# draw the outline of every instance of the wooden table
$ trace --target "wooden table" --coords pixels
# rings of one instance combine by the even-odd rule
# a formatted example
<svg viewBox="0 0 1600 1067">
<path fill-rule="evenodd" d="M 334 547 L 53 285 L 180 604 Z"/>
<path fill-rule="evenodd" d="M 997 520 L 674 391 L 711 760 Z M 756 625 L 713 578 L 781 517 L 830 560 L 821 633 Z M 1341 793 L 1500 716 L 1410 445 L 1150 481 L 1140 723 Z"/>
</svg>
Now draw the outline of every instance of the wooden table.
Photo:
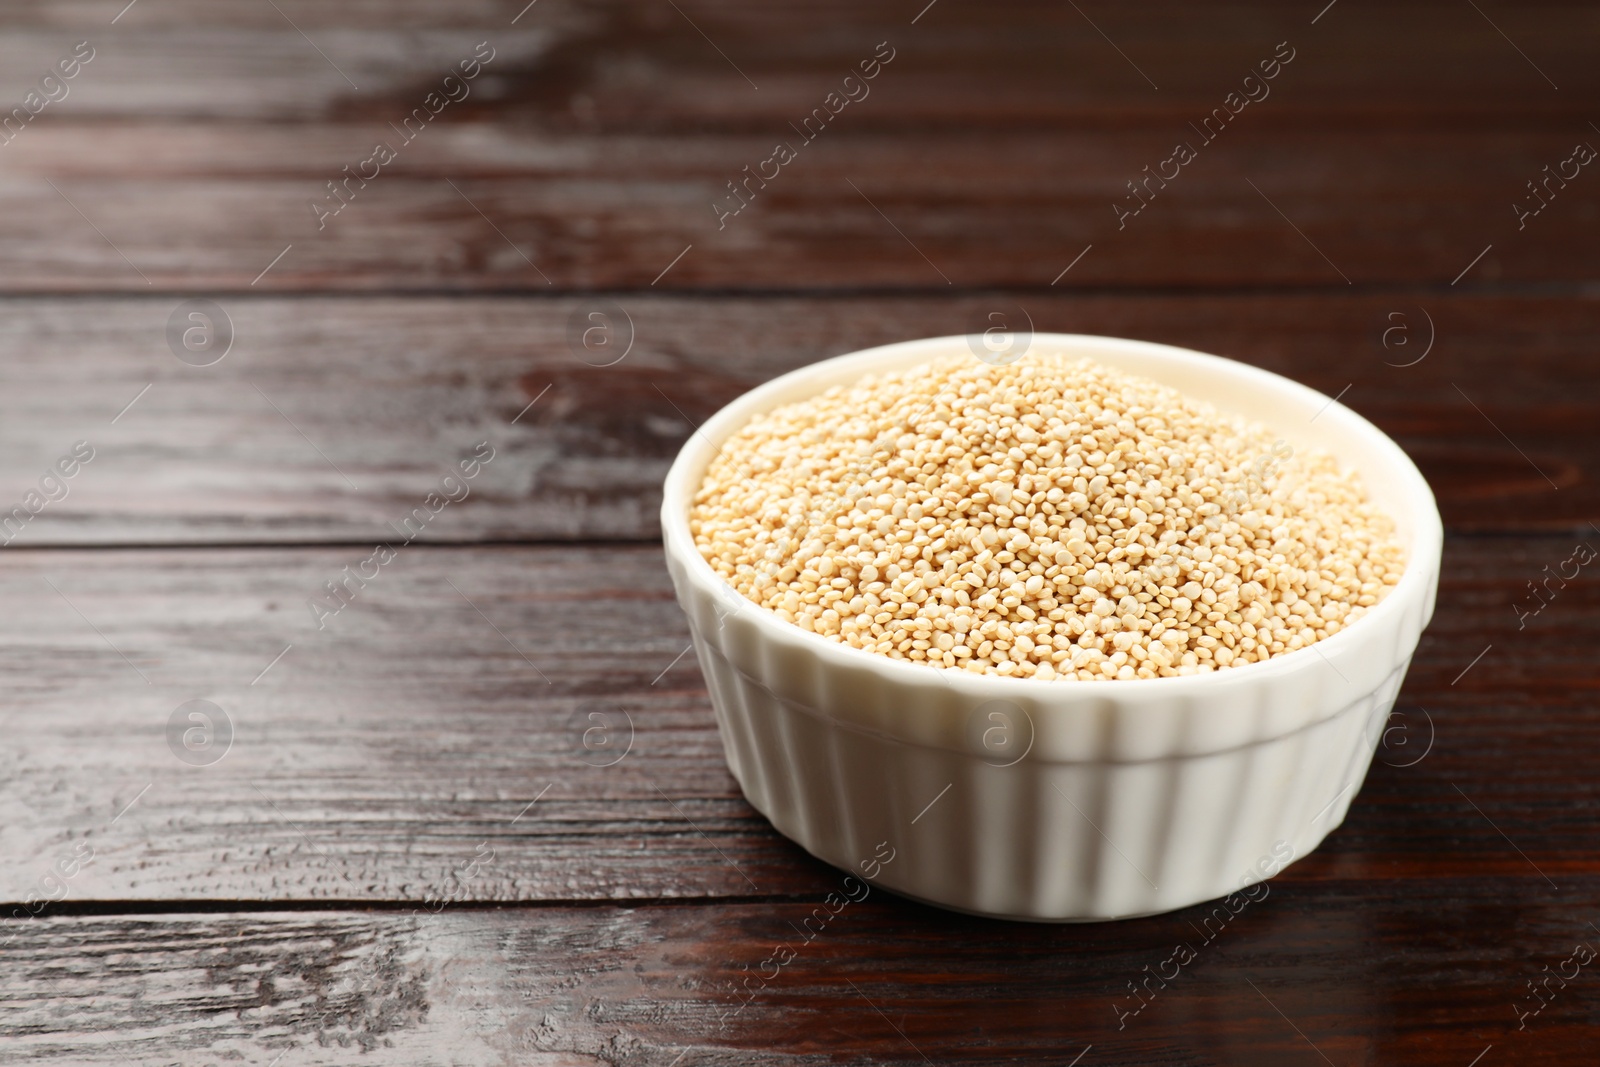
<svg viewBox="0 0 1600 1067">
<path fill-rule="evenodd" d="M 69 1064 L 1061 1064 L 1562 1064 L 1593 1062 L 1600 1011 L 1600 864 L 1596 859 L 1600 578 L 1572 561 L 1600 542 L 1596 250 L 1600 177 L 1574 146 L 1600 144 L 1594 10 L 1574 3 L 1042 4 L 743 4 L 682 0 L 258 3 L 99 0 L 0 13 L 0 105 L 23 108 L 0 151 L 0 504 L 14 520 L 0 563 L 5 694 L 0 777 L 0 1062 Z M 730 778 L 657 541 L 658 483 L 693 424 L 751 385 L 816 359 L 889 340 L 974 330 L 1021 308 L 1036 328 L 1140 337 L 1228 354 L 1336 395 L 1397 438 L 1434 484 L 1448 529 L 1440 597 L 1376 762 L 1346 822 L 1134 1013 L 1132 985 L 1194 933 L 1202 909 L 1116 924 L 1037 926 L 964 918 L 877 893 L 852 906 L 744 1007 L 743 984 L 841 877 L 772 832 Z M 416 536 L 389 560 L 368 562 L 408 515 Z M 468 483 L 441 483 L 473 451 L 492 456 Z"/>
</svg>

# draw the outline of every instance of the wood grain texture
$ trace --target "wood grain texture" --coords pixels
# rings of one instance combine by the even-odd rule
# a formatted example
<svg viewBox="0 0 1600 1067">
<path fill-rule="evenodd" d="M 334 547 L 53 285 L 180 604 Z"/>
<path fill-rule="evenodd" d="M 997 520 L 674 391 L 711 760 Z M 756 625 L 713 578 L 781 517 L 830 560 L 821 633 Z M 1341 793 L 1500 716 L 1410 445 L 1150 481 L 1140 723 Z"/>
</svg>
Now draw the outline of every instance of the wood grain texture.
<svg viewBox="0 0 1600 1067">
<path fill-rule="evenodd" d="M 1225 354 L 1300 380 L 1360 412 L 1396 438 L 1429 477 L 1449 528 L 1466 531 L 1573 530 L 1597 514 L 1599 368 L 1587 356 L 1600 342 L 1593 297 L 1481 297 L 1412 290 L 1362 295 L 1147 295 L 1008 293 L 958 296 L 729 298 L 619 294 L 585 297 L 221 298 L 235 331 L 234 350 L 213 367 L 189 367 L 169 352 L 164 330 L 180 298 L 15 299 L 0 305 L 0 512 L 10 511 L 75 440 L 95 446 L 95 459 L 13 539 L 10 549 L 56 544 L 363 541 L 388 534 L 481 441 L 497 450 L 465 501 L 447 509 L 420 534 L 426 540 L 654 539 L 661 479 L 691 427 L 753 385 L 818 359 L 889 341 L 982 329 L 992 311 L 1022 309 L 1038 329 L 1135 337 Z M 616 328 L 610 349 L 573 343 L 571 324 L 602 308 Z M 619 362 L 611 363 L 632 332 L 633 346 Z"/>
<path fill-rule="evenodd" d="M 1575 942 L 1595 943 L 1592 900 L 1554 902 L 1520 879 L 1481 875 L 1449 885 L 1408 885 L 1401 894 L 1360 882 L 1283 883 L 1218 929 L 1201 907 L 1156 918 L 1077 926 L 1041 926 L 970 919 L 873 893 L 839 910 L 808 943 L 796 930 L 837 886 L 820 878 L 806 901 L 614 909 L 554 908 L 426 913 L 193 914 L 68 918 L 17 924 L 0 985 L 0 1035 L 15 1062 L 98 1064 L 214 1063 L 273 1064 L 528 1064 L 546 1067 L 672 1067 L 676 1065 L 971 1064 L 1094 1063 L 1125 1067 L 1197 1067 L 1214 1064 L 1467 1064 L 1491 1045 L 1502 1062 L 1555 1066 L 1583 1062 L 1592 1048 L 1593 1010 L 1579 979 L 1518 1030 L 1518 1013 L 1536 1002 L 1523 983 L 1571 955 Z M 1183 942 L 1196 958 L 1162 988 L 1152 982 L 1143 1010 L 1127 986 L 1156 970 Z M 796 954 L 785 967 L 763 966 L 782 945 Z"/>
<path fill-rule="evenodd" d="M 806 290 L 1048 286 L 1091 244 L 1067 285 L 1122 287 L 1338 287 L 1379 284 L 1482 285 L 1589 280 L 1600 211 L 1600 181 L 1573 181 L 1537 216 L 1520 225 L 1513 203 L 1536 203 L 1524 185 L 1568 157 L 1589 131 L 1580 123 L 1544 131 L 1358 131 L 1252 126 L 1249 111 L 1209 147 L 1181 120 L 1144 130 L 978 131 L 924 134 L 826 129 L 735 217 L 728 185 L 796 136 L 786 123 L 759 134 L 554 134 L 464 120 L 447 112 L 408 145 L 385 122 L 265 128 L 47 124 L 48 111 L 8 149 L 0 202 L 17 249 L 0 267 L 0 289 L 9 292 L 448 289 L 458 291 L 613 288 Z M 1126 185 L 1188 141 L 1201 153 L 1132 218 L 1118 216 L 1140 205 Z M 399 155 L 329 218 L 318 215 L 340 204 L 326 185 L 371 156 L 380 141 Z"/>
<path fill-rule="evenodd" d="M 0 661 L 11 697 L 0 809 L 13 813 L 0 830 L 0 900 L 47 899 L 52 867 L 86 843 L 94 858 L 66 883 L 66 906 L 97 900 L 415 901 L 449 895 L 475 901 L 784 897 L 806 892 L 827 869 L 778 837 L 743 800 L 726 768 L 704 687 L 657 548 L 408 547 L 319 631 L 305 601 L 368 549 L 32 551 L 5 556 L 0 576 L 7 602 L 30 606 L 7 620 Z M 1600 629 L 1600 593 L 1587 575 L 1568 584 L 1536 615 L 1525 584 L 1573 553 L 1575 537 L 1450 539 L 1437 615 L 1417 654 L 1383 751 L 1344 828 L 1290 877 L 1449 882 L 1466 870 L 1569 886 L 1600 875 L 1584 836 L 1600 798 L 1584 766 L 1599 737 L 1593 712 L 1600 679 L 1589 651 Z M 185 766 L 169 747 L 166 730 L 177 708 L 193 698 L 216 702 L 233 723 L 233 747 L 214 765 Z M 467 878 L 481 845 L 495 857 Z"/>
<path fill-rule="evenodd" d="M 16 3 L 0 13 L 0 87 L 17 97 L 72 43 L 87 36 L 100 51 L 58 120 L 169 117 L 193 121 L 299 122 L 414 105 L 435 69 L 442 75 L 463 49 L 489 38 L 504 57 L 477 99 L 518 123 L 602 129 L 764 129 L 802 116 L 880 40 L 898 48 L 893 77 L 875 88 L 862 123 L 947 129 L 1070 123 L 1115 127 L 1207 110 L 1281 40 L 1308 58 L 1272 90 L 1281 112 L 1328 122 L 1516 127 L 1541 119 L 1584 122 L 1599 82 L 1584 35 L 1596 26 L 1592 8 L 1574 1 L 1479 5 L 1494 20 L 1448 0 L 1400 4 L 1342 0 L 1329 12 L 1259 0 L 1195 6 L 1171 0 L 1128 8 L 1102 1 L 1070 5 L 1011 0 L 981 5 L 898 3 L 867 8 L 842 0 L 745 5 L 719 0 L 687 0 L 673 7 L 642 0 L 462 0 L 446 9 L 416 0 L 367 0 L 331 6 L 310 0 L 275 0 L 275 5 L 216 5 L 197 0 L 140 3 L 112 23 L 123 5 L 81 1 L 71 4 Z"/>
<path fill-rule="evenodd" d="M 1317 23 L 1270 4 L 1120 10 L 1026 4 L 970 11 L 945 3 L 911 25 L 907 13 L 795 5 L 541 4 L 511 24 L 521 5 L 475 2 L 447 18 L 414 5 L 282 6 L 244 15 L 192 4 L 144 5 L 94 31 L 96 58 L 4 148 L 0 204 L 14 248 L 0 265 L 0 291 L 503 289 L 621 287 L 780 289 L 1045 286 L 1089 244 L 1072 282 L 1100 286 L 1323 286 L 1451 282 L 1489 245 L 1468 284 L 1589 280 L 1597 218 L 1596 183 L 1585 176 L 1553 186 L 1551 207 L 1520 225 L 1513 203 L 1538 204 L 1526 187 L 1594 134 L 1582 105 L 1600 86 L 1583 50 L 1595 16 L 1580 6 L 1545 4 L 1501 16 L 1523 44 L 1509 42 L 1486 14 L 1446 3 L 1391 11 L 1346 1 Z M 21 100 L 85 25 L 31 9 L 11 16 L 0 49 L 0 99 Z M 472 92 L 405 143 L 396 126 L 484 39 L 496 53 Z M 1209 144 L 1196 125 L 1287 38 L 1296 58 Z M 885 39 L 896 58 L 809 143 L 794 130 Z M 713 207 L 783 140 L 801 154 L 724 225 Z M 1112 205 L 1139 206 L 1127 187 L 1182 142 L 1200 154 L 1133 219 L 1119 221 Z M 384 141 L 398 153 L 334 218 L 319 220 L 311 204 L 338 205 L 326 188 Z"/>
</svg>

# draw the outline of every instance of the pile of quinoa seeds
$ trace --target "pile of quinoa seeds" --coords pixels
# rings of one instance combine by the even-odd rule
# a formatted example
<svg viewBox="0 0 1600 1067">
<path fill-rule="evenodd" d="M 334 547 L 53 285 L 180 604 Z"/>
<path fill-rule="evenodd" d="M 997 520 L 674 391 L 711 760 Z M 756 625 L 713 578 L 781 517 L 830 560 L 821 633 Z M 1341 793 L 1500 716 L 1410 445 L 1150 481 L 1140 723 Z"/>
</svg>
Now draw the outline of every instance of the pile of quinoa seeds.
<svg viewBox="0 0 1600 1067">
<path fill-rule="evenodd" d="M 1404 560 L 1391 520 L 1368 502 L 1358 480 L 1325 454 L 1301 454 L 1271 433 L 1163 386 L 1084 360 L 1034 353 L 1006 367 L 960 358 L 864 379 L 754 418 L 717 453 L 691 506 L 690 528 L 703 558 L 741 594 L 786 621 L 831 640 L 896 659 L 988 674 L 1087 681 L 1192 675 L 1268 659 L 1322 640 L 1354 622 L 1399 580 Z"/>
</svg>

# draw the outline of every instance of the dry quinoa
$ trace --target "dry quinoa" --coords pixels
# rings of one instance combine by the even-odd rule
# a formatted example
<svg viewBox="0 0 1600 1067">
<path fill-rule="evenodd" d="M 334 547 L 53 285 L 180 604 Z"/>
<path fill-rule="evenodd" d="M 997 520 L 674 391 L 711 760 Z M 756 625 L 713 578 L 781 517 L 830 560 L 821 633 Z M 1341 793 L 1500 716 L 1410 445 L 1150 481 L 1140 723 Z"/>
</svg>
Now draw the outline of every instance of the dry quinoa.
<svg viewBox="0 0 1600 1067">
<path fill-rule="evenodd" d="M 784 620 L 832 640 L 897 659 L 977 672 L 1038 678 L 1129 679 L 1201 673 L 1270 658 L 1322 640 L 1356 620 L 1398 581 L 1404 562 L 1391 520 L 1367 500 L 1358 480 L 1324 453 L 1299 454 L 1266 430 L 1158 384 L 1087 361 L 1039 353 L 1005 367 L 954 359 L 864 379 L 756 417 L 728 440 L 711 464 L 691 507 L 691 530 L 702 556 L 734 589 Z"/>
</svg>

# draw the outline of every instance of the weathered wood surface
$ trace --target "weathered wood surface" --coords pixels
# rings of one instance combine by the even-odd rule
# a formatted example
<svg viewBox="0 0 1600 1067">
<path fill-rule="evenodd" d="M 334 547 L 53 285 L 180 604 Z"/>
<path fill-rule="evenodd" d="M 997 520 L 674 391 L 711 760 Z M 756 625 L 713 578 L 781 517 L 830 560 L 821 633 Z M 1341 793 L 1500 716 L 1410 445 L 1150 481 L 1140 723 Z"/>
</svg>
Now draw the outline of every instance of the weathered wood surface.
<svg viewBox="0 0 1600 1067">
<path fill-rule="evenodd" d="M 1047 285 L 1090 244 L 1069 280 L 1074 286 L 1340 286 L 1356 284 L 1560 282 L 1591 278 L 1597 186 L 1586 174 L 1550 185 L 1551 206 L 1520 226 L 1512 204 L 1540 205 L 1526 187 L 1595 135 L 1583 103 L 1600 90 L 1581 6 L 1549 4 L 1490 14 L 1448 3 L 1388 11 L 1345 1 L 1320 17 L 1276 5 L 1166 6 L 1130 13 L 1104 5 L 956 5 L 865 13 L 848 4 L 790 6 L 504 3 L 476 2 L 446 13 L 421 6 L 285 4 L 218 13 L 205 4 L 138 4 L 111 23 L 29 9 L 8 14 L 0 54 L 7 100 L 18 101 L 82 37 L 96 55 L 4 149 L 0 202 L 13 248 L 0 264 L 0 289 L 11 291 L 643 288 L 823 289 Z M 883 41 L 895 58 L 807 144 L 793 131 Z M 495 58 L 409 142 L 394 130 L 484 40 Z M 1283 43 L 1292 58 L 1209 144 L 1194 128 Z M 784 139 L 801 153 L 723 227 L 713 206 Z M 1138 206 L 1126 186 L 1182 141 L 1200 154 L 1123 227 L 1111 205 Z M 310 207 L 384 140 L 397 152 L 334 218 L 320 220 Z"/>
<path fill-rule="evenodd" d="M 90 916 L 31 922 L 18 929 L 0 979 L 0 1035 L 15 1062 L 99 1064 L 528 1064 L 543 1067 L 669 1067 L 710 1063 L 816 1067 L 826 1064 L 1031 1063 L 1190 1067 L 1207 1064 L 1467 1064 L 1493 1046 L 1481 1062 L 1568 1066 L 1592 1056 L 1593 1014 L 1582 978 L 1548 996 L 1549 1003 L 1519 1031 L 1518 1018 L 1538 1003 L 1523 984 L 1571 957 L 1576 942 L 1595 945 L 1593 901 L 1538 892 L 1524 878 L 1482 873 L 1448 882 L 1393 886 L 1354 878 L 1315 885 L 1285 880 L 1225 924 L 1197 933 L 1204 909 L 1123 923 L 1045 927 L 970 919 L 873 893 L 834 914 L 809 943 L 796 931 L 838 882 L 818 877 L 805 901 L 688 906 L 469 910 Z M 1128 984 L 1159 968 L 1183 942 L 1196 958 L 1139 1010 Z M 786 966 L 762 965 L 785 945 L 797 954 Z"/>
<path fill-rule="evenodd" d="M 995 309 L 1023 308 L 1038 329 L 1137 337 L 1219 352 L 1304 381 L 1368 417 L 1407 448 L 1431 482 L 1449 527 L 1459 530 L 1569 530 L 1600 513 L 1594 472 L 1600 469 L 1600 369 L 1589 356 L 1600 342 L 1593 296 L 1462 296 L 1407 290 L 1363 295 L 1086 295 L 1019 293 L 902 297 L 673 297 L 635 294 L 552 298 L 221 298 L 234 329 L 234 349 L 212 367 L 187 366 L 169 351 L 165 330 L 180 298 L 13 299 L 0 305 L 0 503 L 9 511 L 76 439 L 90 441 L 97 455 L 10 545 L 360 541 L 387 535 L 482 440 L 497 449 L 464 502 L 446 509 L 420 535 L 430 541 L 656 538 L 660 480 L 691 427 L 752 385 L 816 360 L 880 342 L 982 329 Z M 573 344 L 568 324 L 602 308 L 616 327 L 611 349 Z"/>
<path fill-rule="evenodd" d="M 389 103 L 413 105 L 439 74 L 486 37 L 501 52 L 477 103 L 539 124 L 621 128 L 764 128 L 805 115 L 844 73 L 886 37 L 902 50 L 858 120 L 884 129 L 1018 126 L 1069 121 L 1111 127 L 1207 109 L 1285 38 L 1298 50 L 1291 80 L 1276 81 L 1271 100 L 1295 115 L 1348 123 L 1425 122 L 1483 128 L 1565 117 L 1583 123 L 1600 80 L 1584 37 L 1593 13 L 1573 1 L 1479 5 L 1493 20 L 1449 0 L 1399 5 L 1343 0 L 1320 17 L 1323 6 L 1252 2 L 1196 6 L 1172 0 L 1125 8 L 1102 1 L 1072 5 L 1010 0 L 979 5 L 908 3 L 864 7 L 847 1 L 754 5 L 688 0 L 673 7 L 642 0 L 460 0 L 447 9 L 421 0 L 366 0 L 336 5 L 300 0 L 220 7 L 200 0 L 141 1 L 116 19 L 125 3 L 13 4 L 0 14 L 6 87 L 17 97 L 74 42 L 87 37 L 101 50 L 72 92 L 72 116 L 80 119 L 174 117 L 192 121 L 303 121 L 350 114 L 379 115 Z"/>
<path fill-rule="evenodd" d="M 1538 204 L 1523 185 L 1570 156 L 1576 143 L 1600 138 L 1579 121 L 1548 131 L 1367 131 L 1250 127 L 1248 111 L 1133 217 L 1121 220 L 1112 206 L 1138 207 L 1125 184 L 1197 137 L 1182 119 L 1148 130 L 979 131 L 918 135 L 826 130 L 738 215 L 722 221 L 712 205 L 731 196 L 725 184 L 768 157 L 789 126 L 758 134 L 564 135 L 476 125 L 447 116 L 407 146 L 384 124 L 255 129 L 49 124 L 47 111 L 7 151 L 0 200 L 17 251 L 0 264 L 0 288 L 10 292 L 284 291 L 634 289 L 832 290 L 1016 286 L 1181 287 L 1307 287 L 1423 283 L 1445 287 L 1564 282 L 1592 278 L 1599 182 L 1574 181 L 1521 229 L 1513 203 Z M 400 154 L 330 219 L 311 210 L 338 204 L 324 185 L 367 158 L 385 137 Z"/>
<path fill-rule="evenodd" d="M 368 549 L 26 551 L 0 559 L 4 600 L 29 607 L 8 617 L 0 652 L 9 698 L 0 809 L 12 813 L 0 830 L 0 901 L 49 896 L 51 867 L 85 842 L 94 859 L 66 883 L 66 907 L 96 900 L 419 901 L 488 848 L 495 859 L 453 891 L 474 902 L 801 895 L 826 869 L 783 840 L 744 802 L 725 766 L 706 694 L 658 548 L 408 547 L 319 631 L 306 600 Z M 1320 878 L 1448 881 L 1465 869 L 1539 880 L 1528 860 L 1559 883 L 1600 876 L 1586 833 L 1600 801 L 1586 764 L 1600 736 L 1593 713 L 1600 592 L 1579 578 L 1520 626 L 1515 605 L 1535 606 L 1525 584 L 1572 554 L 1576 537 L 1450 539 L 1438 613 L 1416 656 L 1386 748 L 1345 826 L 1304 866 Z M 184 765 L 169 747 L 166 729 L 177 708 L 195 698 L 217 703 L 233 726 L 232 749 L 211 765 Z"/>
</svg>

